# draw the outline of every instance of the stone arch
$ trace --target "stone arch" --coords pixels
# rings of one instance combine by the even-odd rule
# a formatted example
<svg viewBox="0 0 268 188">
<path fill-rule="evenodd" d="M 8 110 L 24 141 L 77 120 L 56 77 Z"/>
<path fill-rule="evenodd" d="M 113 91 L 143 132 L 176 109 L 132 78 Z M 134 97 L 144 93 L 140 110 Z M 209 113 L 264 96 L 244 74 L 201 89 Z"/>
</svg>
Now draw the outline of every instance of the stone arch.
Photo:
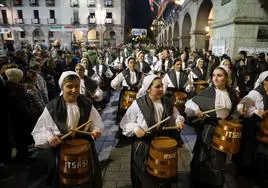
<svg viewBox="0 0 268 188">
<path fill-rule="evenodd" d="M 104 46 L 116 45 L 116 35 L 115 31 L 111 29 L 106 29 L 108 30 L 104 31 L 103 36 L 104 42 Z"/>
<path fill-rule="evenodd" d="M 179 46 L 179 35 L 180 37 L 179 30 L 179 24 L 177 20 L 174 24 L 173 31 L 173 45 L 175 46 Z"/>
<path fill-rule="evenodd" d="M 83 41 L 83 31 L 73 31 L 72 34 L 72 41 L 76 42 L 77 41 Z"/>
<path fill-rule="evenodd" d="M 190 41 L 191 37 L 190 35 L 192 24 L 191 18 L 189 13 L 186 13 L 183 20 L 182 27 L 182 37 L 181 35 L 182 42 L 182 46 L 183 48 L 188 47 L 189 49 L 190 45 Z"/>
<path fill-rule="evenodd" d="M 87 39 L 90 40 L 99 40 L 99 33 L 95 30 L 97 29 L 90 29 L 87 34 Z"/>
<path fill-rule="evenodd" d="M 170 45 L 172 45 L 172 40 L 173 38 L 172 33 L 172 29 L 171 24 L 168 28 L 168 42 L 167 40 L 168 45 L 172 46 Z"/>
<path fill-rule="evenodd" d="M 33 39 L 33 43 L 40 42 L 45 42 L 45 37 L 44 33 L 41 28 L 38 28 L 34 29 L 32 33 Z"/>
<path fill-rule="evenodd" d="M 165 43 L 166 44 L 168 39 L 167 36 L 167 30 L 165 28 L 164 33 L 164 39 L 163 43 Z"/>
<path fill-rule="evenodd" d="M 213 20 L 213 18 L 208 19 L 210 18 L 208 17 L 212 15 L 212 10 L 213 4 L 211 0 L 205 0 L 200 4 L 197 15 L 196 23 L 195 27 L 196 27 L 195 31 L 195 35 L 196 39 L 195 38 L 196 44 L 196 48 L 199 49 L 204 49 L 208 50 L 209 46 L 209 33 L 211 29 L 210 26 L 212 24 Z"/>
</svg>

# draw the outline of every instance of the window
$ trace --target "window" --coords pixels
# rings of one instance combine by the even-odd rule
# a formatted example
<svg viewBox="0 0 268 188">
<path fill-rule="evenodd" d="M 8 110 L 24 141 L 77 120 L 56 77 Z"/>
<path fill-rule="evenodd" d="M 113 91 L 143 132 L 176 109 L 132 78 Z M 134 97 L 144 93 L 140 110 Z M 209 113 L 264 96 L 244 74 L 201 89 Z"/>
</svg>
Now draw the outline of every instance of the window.
<svg viewBox="0 0 268 188">
<path fill-rule="evenodd" d="M 23 11 L 21 10 L 17 10 L 17 13 L 18 19 L 23 19 Z"/>
<path fill-rule="evenodd" d="M 46 0 L 46 6 L 55 6 L 55 0 Z"/>
<path fill-rule="evenodd" d="M 111 12 L 107 12 L 106 14 L 106 18 L 112 18 L 112 13 Z"/>
<path fill-rule="evenodd" d="M 12 33 L 10 32 L 8 33 L 7 34 L 7 38 L 12 38 Z"/>
<path fill-rule="evenodd" d="M 30 2 L 30 6 L 38 6 L 38 0 L 29 0 Z"/>
<path fill-rule="evenodd" d="M 13 5 L 16 6 L 22 6 L 22 0 L 13 0 Z"/>
<path fill-rule="evenodd" d="M 33 10 L 34 16 L 35 19 L 39 19 L 39 11 L 37 10 Z"/>
<path fill-rule="evenodd" d="M 54 19 L 55 17 L 55 10 L 49 10 L 50 19 Z"/>
<path fill-rule="evenodd" d="M 70 0 L 70 6 L 73 7 L 78 7 L 79 5 L 79 0 Z"/>
<path fill-rule="evenodd" d="M 73 13 L 73 22 L 74 24 L 78 24 L 79 22 L 79 14 L 78 10 L 74 10 Z"/>
<path fill-rule="evenodd" d="M 37 28 L 36 31 L 35 29 L 33 33 L 34 37 L 39 37 L 40 36 L 40 32 Z"/>
<path fill-rule="evenodd" d="M 113 6 L 113 1 L 111 0 L 104 0 L 104 5 L 107 6 Z"/>
<path fill-rule="evenodd" d="M 95 0 L 88 0 L 88 6 L 93 7 L 94 7 L 96 3 Z"/>
<path fill-rule="evenodd" d="M 25 38 L 26 34 L 25 31 L 21 31 L 20 33 L 20 37 L 23 38 Z"/>
<path fill-rule="evenodd" d="M 1 10 L 2 14 L 3 24 L 8 24 L 8 21 L 7 14 L 6 10 Z"/>
<path fill-rule="evenodd" d="M 95 24 L 96 22 L 95 13 L 90 13 L 88 18 L 89 24 Z"/>
<path fill-rule="evenodd" d="M 54 32 L 53 31 L 49 31 L 48 36 L 49 38 L 53 38 L 54 36 Z"/>
</svg>

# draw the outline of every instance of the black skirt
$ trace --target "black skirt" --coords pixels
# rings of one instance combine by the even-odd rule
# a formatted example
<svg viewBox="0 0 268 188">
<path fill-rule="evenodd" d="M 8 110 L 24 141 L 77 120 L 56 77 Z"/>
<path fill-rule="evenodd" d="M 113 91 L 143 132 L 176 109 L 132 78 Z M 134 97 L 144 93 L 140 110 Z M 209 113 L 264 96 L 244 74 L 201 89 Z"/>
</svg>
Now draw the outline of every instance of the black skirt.
<svg viewBox="0 0 268 188">
<path fill-rule="evenodd" d="M 199 126 L 203 126 L 202 131 L 197 135 L 197 139 L 193 151 L 193 158 L 191 162 L 191 180 L 195 182 L 200 182 L 207 185 L 215 187 L 222 187 L 225 182 L 225 170 L 226 154 L 215 149 L 211 147 L 212 138 L 215 128 L 217 125 L 217 118 L 212 118 L 215 120 L 209 120 L 208 118 Z"/>
</svg>

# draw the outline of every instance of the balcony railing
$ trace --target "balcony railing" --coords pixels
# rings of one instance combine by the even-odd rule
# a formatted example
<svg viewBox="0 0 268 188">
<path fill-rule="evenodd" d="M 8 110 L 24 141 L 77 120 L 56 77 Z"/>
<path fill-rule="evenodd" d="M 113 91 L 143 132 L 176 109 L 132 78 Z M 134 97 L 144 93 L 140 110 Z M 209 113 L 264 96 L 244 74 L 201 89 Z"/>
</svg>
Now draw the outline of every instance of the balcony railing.
<svg viewBox="0 0 268 188">
<path fill-rule="evenodd" d="M 29 0 L 29 5 L 32 6 L 39 6 L 38 0 Z"/>
<path fill-rule="evenodd" d="M 88 20 L 88 24 L 96 24 L 96 18 L 89 18 Z"/>
<path fill-rule="evenodd" d="M 73 7 L 79 7 L 79 2 L 77 1 L 70 0 L 70 6 Z"/>
<path fill-rule="evenodd" d="M 0 18 L 0 24 L 9 24 L 7 19 Z"/>
<path fill-rule="evenodd" d="M 96 4 L 95 0 L 88 0 L 87 2 L 87 6 L 90 7 L 95 7 L 96 5 Z"/>
<path fill-rule="evenodd" d="M 46 6 L 50 7 L 55 6 L 55 0 L 46 0 Z"/>
<path fill-rule="evenodd" d="M 104 0 L 104 6 L 107 7 L 113 7 L 113 0 Z"/>
<path fill-rule="evenodd" d="M 15 23 L 18 24 L 24 24 L 24 19 L 22 18 L 15 18 Z"/>
<path fill-rule="evenodd" d="M 71 24 L 76 25 L 80 24 L 80 18 L 75 19 L 71 18 Z"/>
<path fill-rule="evenodd" d="M 32 18 L 31 20 L 32 24 L 40 24 L 40 19 L 38 18 Z"/>
<path fill-rule="evenodd" d="M 13 0 L 13 6 L 23 6 L 23 5 L 22 1 Z"/>
<path fill-rule="evenodd" d="M 56 24 L 56 19 L 54 18 L 49 18 L 48 20 L 47 18 L 47 23 L 50 24 Z"/>
<path fill-rule="evenodd" d="M 111 18 L 105 18 L 105 24 L 113 24 L 113 19 Z"/>
</svg>

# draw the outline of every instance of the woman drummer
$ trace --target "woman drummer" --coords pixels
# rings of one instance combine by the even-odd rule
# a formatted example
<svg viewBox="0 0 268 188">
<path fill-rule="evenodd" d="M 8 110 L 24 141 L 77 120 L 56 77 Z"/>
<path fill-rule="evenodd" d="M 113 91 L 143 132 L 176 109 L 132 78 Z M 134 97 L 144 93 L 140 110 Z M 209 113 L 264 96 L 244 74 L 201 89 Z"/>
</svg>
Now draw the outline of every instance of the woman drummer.
<svg viewBox="0 0 268 188">
<path fill-rule="evenodd" d="M 138 98 L 133 102 L 120 122 L 120 126 L 123 131 L 123 134 L 128 137 L 134 137 L 135 139 L 132 145 L 131 156 L 131 179 L 133 187 L 147 188 L 155 187 L 160 184 L 169 184 L 172 182 L 156 178 L 148 174 L 144 162 L 147 159 L 150 143 L 152 139 L 158 136 L 168 135 L 172 137 L 173 133 L 175 133 L 179 130 L 183 128 L 184 124 L 184 119 L 177 110 L 171 103 L 167 98 L 163 98 L 163 86 L 161 78 L 154 75 L 149 75 L 144 78 L 142 86 L 137 95 Z M 163 123 L 169 126 L 172 125 L 176 125 L 178 130 L 162 131 L 161 128 L 163 124 L 159 127 L 154 129 L 148 135 L 145 131 L 150 127 L 164 119 L 169 116 L 171 116 L 171 121 Z"/>
<path fill-rule="evenodd" d="M 142 81 L 144 77 L 144 75 L 143 73 L 136 70 L 136 62 L 134 57 L 130 57 L 126 60 L 127 64 L 127 69 L 118 74 L 112 81 L 111 83 L 111 87 L 114 89 L 119 89 L 122 85 L 123 87 L 123 89 L 122 89 L 120 94 L 119 101 L 118 111 L 116 119 L 116 124 L 118 125 L 121 119 L 124 115 L 126 111 L 126 109 L 122 109 L 120 106 L 123 101 L 123 98 L 126 91 L 131 91 L 138 92 L 141 86 Z M 121 135 L 121 129 L 119 132 L 120 132 Z"/>
<path fill-rule="evenodd" d="M 213 84 L 207 88 L 201 93 L 197 95 L 185 104 L 185 111 L 186 115 L 189 119 L 196 118 L 202 118 L 202 121 L 198 121 L 196 124 L 197 138 L 193 152 L 193 158 L 191 162 L 191 183 L 193 187 L 223 187 L 225 180 L 225 174 L 224 172 L 225 168 L 226 154 L 218 151 L 211 147 L 212 138 L 212 134 L 217 124 L 218 119 L 224 119 L 229 118 L 231 114 L 237 103 L 237 98 L 234 90 L 229 88 L 228 83 L 228 75 L 224 68 L 218 67 L 213 71 L 212 80 Z M 225 108 L 208 114 L 209 117 L 203 118 L 205 117 L 202 111 L 216 109 L 219 108 Z M 190 125 L 192 123 L 189 121 Z"/>
<path fill-rule="evenodd" d="M 87 124 L 82 131 L 92 131 L 92 137 L 88 136 L 84 137 L 91 143 L 93 163 L 95 170 L 93 186 L 94 187 L 101 187 L 101 173 L 97 154 L 94 143 L 94 140 L 101 136 L 102 131 L 103 133 L 104 126 L 101 118 L 99 114 L 92 104 L 92 101 L 84 96 L 79 94 L 80 88 L 80 80 L 78 74 L 72 71 L 63 72 L 59 80 L 59 86 L 61 89 L 61 95 L 52 101 L 48 103 L 39 119 L 38 120 L 32 134 L 35 142 L 35 146 L 39 148 L 45 148 L 49 147 L 53 148 L 55 152 L 57 158 L 59 147 L 62 142 L 59 136 L 66 134 L 69 130 L 77 127 L 88 121 L 89 117 L 92 122 L 91 128 Z M 82 136 L 82 135 L 76 133 L 72 138 L 76 138 Z"/>
<path fill-rule="evenodd" d="M 243 127 L 241 147 L 240 152 L 235 158 L 239 168 L 240 172 L 244 175 L 249 175 L 251 179 L 255 174 L 255 180 L 257 184 L 262 187 L 268 187 L 268 180 L 267 176 L 268 172 L 268 144 L 256 139 L 257 133 L 259 130 L 261 121 L 265 118 L 267 118 L 267 113 L 265 116 L 264 111 L 268 110 L 268 99 L 267 95 L 268 91 L 268 70 L 259 75 L 259 77 L 256 82 L 255 87 L 251 92 L 242 99 L 237 107 L 238 111 L 243 117 Z M 248 174 L 244 173 L 248 172 Z"/>
</svg>

